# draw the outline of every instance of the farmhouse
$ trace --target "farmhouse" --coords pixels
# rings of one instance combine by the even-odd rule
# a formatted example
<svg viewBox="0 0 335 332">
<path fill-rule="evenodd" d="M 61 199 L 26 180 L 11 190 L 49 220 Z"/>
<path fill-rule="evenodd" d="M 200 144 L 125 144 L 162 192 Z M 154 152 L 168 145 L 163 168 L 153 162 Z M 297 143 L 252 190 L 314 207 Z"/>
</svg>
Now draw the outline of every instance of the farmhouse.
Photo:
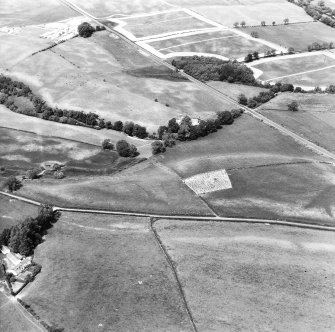
<svg viewBox="0 0 335 332">
<path fill-rule="evenodd" d="M 32 262 L 32 258 L 30 257 L 23 258 L 20 254 L 12 253 L 8 247 L 4 246 L 3 245 L 1 251 L 5 257 L 3 259 L 4 265 L 5 263 L 6 272 L 11 273 L 16 276 L 20 274 L 22 272 L 29 266 L 30 266 Z"/>
</svg>

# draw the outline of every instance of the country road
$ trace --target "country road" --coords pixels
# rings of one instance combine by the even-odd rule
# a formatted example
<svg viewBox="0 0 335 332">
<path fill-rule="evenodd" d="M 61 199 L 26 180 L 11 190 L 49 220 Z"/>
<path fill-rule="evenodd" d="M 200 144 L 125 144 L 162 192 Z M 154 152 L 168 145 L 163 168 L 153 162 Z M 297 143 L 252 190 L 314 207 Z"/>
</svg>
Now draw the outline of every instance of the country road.
<svg viewBox="0 0 335 332">
<path fill-rule="evenodd" d="M 281 133 L 290 137 L 300 144 L 308 148 L 318 154 L 322 155 L 331 159 L 335 162 L 335 155 L 327 150 L 313 143 L 289 130 L 285 128 L 279 124 L 271 120 L 260 114 L 255 110 L 249 108 L 245 106 L 239 104 L 237 101 L 218 90 L 198 80 L 182 71 L 178 72 L 184 77 L 191 81 L 196 85 L 210 93 L 216 97 L 222 100 L 229 102 L 236 107 L 241 108 L 247 113 L 251 115 L 255 118 L 261 121 L 265 124 L 280 131 Z M 143 52 L 148 53 L 148 51 L 139 45 L 129 39 L 120 33 L 110 28 L 101 22 L 98 19 L 76 5 L 67 0 L 58 0 L 63 4 L 69 7 L 74 10 L 80 14 L 85 16 L 91 19 L 97 23 L 97 24 L 102 25 L 110 32 L 118 36 L 123 40 L 139 51 Z M 175 71 L 176 68 L 152 53 L 150 53 L 153 60 L 159 64 L 163 65 L 172 70 Z"/>
</svg>

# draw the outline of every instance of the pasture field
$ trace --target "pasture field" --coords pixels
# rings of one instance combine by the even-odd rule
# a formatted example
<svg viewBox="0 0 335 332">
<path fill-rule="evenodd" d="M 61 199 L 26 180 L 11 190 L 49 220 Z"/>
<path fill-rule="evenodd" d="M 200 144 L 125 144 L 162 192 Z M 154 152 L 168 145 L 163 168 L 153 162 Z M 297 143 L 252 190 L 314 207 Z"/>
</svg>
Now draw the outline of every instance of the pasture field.
<svg viewBox="0 0 335 332">
<path fill-rule="evenodd" d="M 22 221 L 27 217 L 33 217 L 37 216 L 38 212 L 38 207 L 33 205 L 22 202 L 18 200 L 14 199 L 1 195 L 0 196 L 0 234 L 5 228 L 9 228 L 17 224 Z"/>
<path fill-rule="evenodd" d="M 10 175 L 8 174 L 23 175 L 28 169 L 35 168 L 39 168 L 43 162 L 50 161 L 56 161 L 65 165 L 64 172 L 66 176 L 73 175 L 88 174 L 106 174 L 116 172 L 137 162 L 137 158 L 125 158 L 119 157 L 116 151 L 102 151 L 101 147 L 73 141 L 56 138 L 52 138 L 10 129 L 0 128 L 0 165 L 6 169 L 0 176 Z"/>
<path fill-rule="evenodd" d="M 308 22 L 310 23 L 294 24 L 276 26 L 254 27 L 248 27 L 240 30 L 250 33 L 253 31 L 258 32 L 260 38 L 277 44 L 283 46 L 287 48 L 292 47 L 297 51 L 306 51 L 308 46 L 316 42 L 321 44 L 325 42 L 328 43 L 332 42 L 335 43 L 334 32 L 332 28 L 322 23 L 318 22 Z"/>
<path fill-rule="evenodd" d="M 290 58 L 280 59 L 280 57 L 273 58 L 273 60 L 264 62 L 254 66 L 252 64 L 251 67 L 260 70 L 264 73 L 258 78 L 264 81 L 281 80 L 294 82 L 294 81 L 299 80 L 299 76 L 297 74 L 313 70 L 318 70 L 326 67 L 335 66 L 335 58 L 328 56 L 325 54 L 315 54 L 311 53 L 311 56 L 295 57 Z M 332 70 L 330 68 L 326 69 L 327 73 Z M 318 72 L 312 72 L 311 75 L 316 75 Z M 285 80 L 285 76 L 289 76 L 294 75 L 295 76 L 289 77 Z M 331 83 L 331 77 L 327 80 Z M 303 76 L 307 76 L 310 74 L 303 74 Z M 322 74 L 327 77 L 329 75 Z M 319 71 L 322 73 L 322 70 Z"/>
<path fill-rule="evenodd" d="M 30 332 L 36 332 L 41 330 L 31 322 L 23 315 L 18 308 L 19 304 L 16 303 L 16 301 L 9 300 L 1 291 L 0 294 L 0 330 L 3 332 L 17 332 L 21 331 Z"/>
<path fill-rule="evenodd" d="M 21 114 L 15 113 L 11 111 L 2 105 L 0 105 L 0 115 L 2 122 L 2 128 L 7 127 L 5 128 L 29 132 L 42 136 L 52 138 L 58 138 L 73 141 L 80 143 L 86 143 L 100 148 L 101 144 L 104 139 L 110 139 L 114 144 L 119 140 L 125 140 L 137 147 L 142 157 L 147 157 L 151 155 L 150 148 L 150 141 L 129 137 L 123 133 L 112 130 L 97 130 L 85 127 L 69 125 L 45 120 Z"/>
<path fill-rule="evenodd" d="M 155 165 L 148 161 L 145 161 L 139 164 L 125 170 L 121 173 L 110 176 L 88 177 L 77 179 L 67 179 L 67 181 L 57 181 L 45 179 L 37 180 L 25 183 L 24 187 L 20 189 L 20 194 L 29 198 L 39 200 L 46 200 L 55 205 L 70 207 L 141 212 L 146 213 L 200 215 L 213 215 L 205 204 L 182 182 L 178 176 L 169 170 Z"/>
<path fill-rule="evenodd" d="M 182 302 L 172 271 L 149 229 L 149 220 L 145 218 L 63 213 L 53 228 L 49 230 L 45 242 L 38 246 L 34 259 L 43 266 L 40 275 L 28 289 L 24 290 L 20 297 L 25 301 L 46 321 L 62 327 L 67 331 L 81 332 L 96 331 L 191 331 L 192 329 Z"/>
<path fill-rule="evenodd" d="M 312 18 L 301 8 L 284 0 L 237 0 L 226 0 L 222 1 L 218 0 L 180 0 L 172 0 L 168 3 L 175 5 L 188 8 L 216 22 L 226 26 L 232 27 L 235 22 L 245 21 L 247 25 L 260 25 L 261 21 L 265 20 L 269 25 L 273 22 L 282 23 L 285 18 L 289 18 L 290 22 L 303 22 L 312 21 Z"/>
<path fill-rule="evenodd" d="M 221 216 L 286 219 L 333 224 L 334 188 L 335 178 L 333 166 L 328 164 L 328 160 L 315 154 L 282 134 L 245 114 L 230 126 L 225 126 L 216 133 L 208 137 L 199 139 L 195 142 L 186 142 L 168 150 L 165 154 L 156 156 L 157 160 L 175 171 L 183 179 L 202 173 L 226 169 L 233 188 L 203 195 L 202 198 L 210 205 L 213 210 Z"/>
<path fill-rule="evenodd" d="M 286 93 L 278 96 L 266 104 L 261 106 L 257 111 L 260 113 L 274 121 L 283 125 L 296 133 L 332 152 L 335 153 L 335 138 L 334 134 L 335 126 L 335 114 L 334 107 L 335 97 L 334 95 L 294 94 Z M 289 112 L 287 109 L 287 105 L 293 101 L 297 101 L 299 105 L 300 109 L 298 112 Z"/>
<path fill-rule="evenodd" d="M 21 0 L 17 2 L 14 2 L 10 0 L 1 0 L 1 18 L 0 27 L 7 26 L 18 26 L 40 24 L 62 20 L 73 17 L 78 15 L 76 12 L 63 5 L 57 0 L 50 0 L 46 1 L 42 0 Z"/>
<path fill-rule="evenodd" d="M 114 0 L 110 0 L 107 2 L 103 0 L 84 1 L 78 0 L 70 1 L 92 15 L 96 17 L 105 17 L 109 16 L 116 17 L 120 17 L 135 14 L 144 14 L 161 11 L 167 10 L 171 10 L 171 6 L 160 0 L 128 0 L 124 1 Z"/>
<path fill-rule="evenodd" d="M 335 278 L 334 259 L 334 236 L 332 232 L 317 231 L 277 226 L 231 223 L 175 221 L 159 220 L 154 226 L 176 265 L 190 308 L 199 331 L 290 331 L 294 325 L 294 331 L 300 332 L 309 331 L 331 331 L 335 323 L 335 301 L 332 295 Z"/>
<path fill-rule="evenodd" d="M 259 42 L 245 38 L 231 31 L 225 30 L 221 32 L 203 33 L 194 38 L 194 35 L 182 37 L 173 38 L 166 40 L 159 41 L 148 44 L 156 49 L 162 54 L 171 56 L 176 52 L 188 52 L 212 54 L 223 56 L 229 59 L 237 59 L 243 57 L 247 54 L 256 51 L 263 53 L 271 48 Z M 198 41 L 200 35 L 202 39 Z"/>
<path fill-rule="evenodd" d="M 87 112 L 94 111 L 107 120 L 114 121 L 133 121 L 147 127 L 149 132 L 155 131 L 159 126 L 167 123 L 169 119 L 187 114 L 194 117 L 209 118 L 224 107 L 231 107 L 229 102 L 225 105 L 219 100 L 198 87 L 192 82 L 177 78 L 147 57 L 138 53 L 128 53 L 128 47 L 124 46 L 124 42 L 114 38 L 107 31 L 96 35 L 88 39 L 76 38 L 59 45 L 51 51 L 43 52 L 23 61 L 6 74 L 26 83 L 32 88 L 34 92 L 42 95 L 51 105 L 69 109 L 82 110 Z M 122 53 L 125 58 L 129 55 L 129 60 L 121 62 Z M 77 56 L 78 49 L 83 56 Z M 91 57 L 94 53 L 100 55 Z M 117 49 L 120 44 L 124 47 Z"/>
<path fill-rule="evenodd" d="M 164 34 L 172 34 L 181 31 L 196 30 L 210 28 L 214 28 L 215 26 L 192 16 L 188 13 L 183 11 L 171 11 L 173 12 L 159 13 L 149 16 L 137 17 L 133 17 L 121 19 L 122 24 L 126 24 L 121 28 L 131 33 L 135 38 L 141 38 L 159 35 Z"/>
</svg>

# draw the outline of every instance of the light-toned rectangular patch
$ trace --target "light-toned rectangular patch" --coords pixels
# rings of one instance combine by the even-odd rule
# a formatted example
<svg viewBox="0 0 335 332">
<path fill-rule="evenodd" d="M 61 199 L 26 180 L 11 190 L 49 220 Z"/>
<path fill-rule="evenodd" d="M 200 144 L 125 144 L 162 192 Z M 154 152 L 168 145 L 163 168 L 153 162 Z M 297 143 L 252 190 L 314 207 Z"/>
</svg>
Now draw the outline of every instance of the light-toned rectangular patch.
<svg viewBox="0 0 335 332">
<path fill-rule="evenodd" d="M 204 173 L 198 174 L 184 180 L 185 184 L 191 189 L 198 195 L 216 191 L 221 190 L 231 189 L 232 185 L 228 175 L 225 169 Z"/>
</svg>

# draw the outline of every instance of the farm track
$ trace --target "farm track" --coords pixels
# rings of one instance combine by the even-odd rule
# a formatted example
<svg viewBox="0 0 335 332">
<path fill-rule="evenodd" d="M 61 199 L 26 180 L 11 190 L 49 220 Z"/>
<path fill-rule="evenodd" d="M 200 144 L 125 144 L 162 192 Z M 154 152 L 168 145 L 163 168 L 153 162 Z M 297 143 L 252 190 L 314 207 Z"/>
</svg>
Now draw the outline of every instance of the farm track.
<svg viewBox="0 0 335 332">
<path fill-rule="evenodd" d="M 318 154 L 325 156 L 335 161 L 335 155 L 327 150 L 320 147 L 304 138 L 285 128 L 279 124 L 267 118 L 256 111 L 245 106 L 241 105 L 235 100 L 229 96 L 226 95 L 220 91 L 202 82 L 187 74 L 181 71 L 179 73 L 193 83 L 199 87 L 209 92 L 214 96 L 220 99 L 230 103 L 236 107 L 242 108 L 246 112 L 251 115 L 258 120 L 269 126 L 278 130 L 283 134 L 292 138 L 297 142 L 315 152 Z M 97 24 L 102 25 L 106 28 L 106 30 L 118 36 L 127 43 L 139 51 L 144 52 L 148 55 L 148 51 L 127 38 L 120 33 L 110 28 L 101 22 L 96 18 L 84 10 L 67 0 L 58 0 L 63 4 L 69 7 L 74 10 L 80 14 L 85 16 L 91 19 L 97 23 Z M 150 53 L 152 59 L 159 64 L 164 66 L 174 71 L 176 68 L 168 63 L 164 61 L 154 54 Z"/>
</svg>

